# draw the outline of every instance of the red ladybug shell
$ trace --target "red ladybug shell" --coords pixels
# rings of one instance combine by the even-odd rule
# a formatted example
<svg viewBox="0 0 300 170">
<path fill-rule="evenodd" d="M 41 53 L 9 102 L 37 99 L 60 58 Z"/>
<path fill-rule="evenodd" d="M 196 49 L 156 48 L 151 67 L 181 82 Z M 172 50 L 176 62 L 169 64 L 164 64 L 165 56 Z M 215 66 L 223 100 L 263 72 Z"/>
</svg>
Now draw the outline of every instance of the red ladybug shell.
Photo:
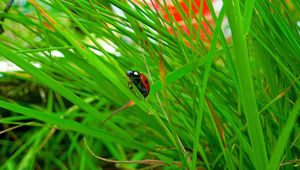
<svg viewBox="0 0 300 170">
<path fill-rule="evenodd" d="M 147 77 L 142 73 L 140 73 L 140 76 L 141 82 L 143 86 L 147 91 L 146 92 L 146 96 L 149 94 L 150 90 L 150 84 Z"/>
</svg>

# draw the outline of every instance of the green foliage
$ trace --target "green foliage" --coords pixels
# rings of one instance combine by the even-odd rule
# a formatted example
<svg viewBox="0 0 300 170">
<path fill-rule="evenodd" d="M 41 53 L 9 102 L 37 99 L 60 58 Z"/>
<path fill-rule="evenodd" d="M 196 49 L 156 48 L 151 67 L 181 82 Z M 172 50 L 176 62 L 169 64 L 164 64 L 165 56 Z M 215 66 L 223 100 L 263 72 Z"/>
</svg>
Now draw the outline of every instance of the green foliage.
<svg viewBox="0 0 300 170">
<path fill-rule="evenodd" d="M 4 72 L 0 74 L 0 114 L 1 132 L 0 163 L 2 169 L 149 169 L 291 169 L 300 166 L 300 130 L 299 126 L 300 100 L 300 27 L 296 25 L 300 20 L 300 5 L 297 0 L 283 1 L 260 0 L 224 1 L 220 12 L 214 12 L 212 2 L 208 0 L 207 5 L 211 12 L 210 18 L 192 10 L 196 6 L 192 1 L 184 0 L 186 12 L 177 0 L 172 1 L 176 10 L 182 17 L 181 23 L 176 21 L 172 13 L 168 10 L 166 1 L 153 1 L 160 7 L 155 9 L 149 4 L 115 0 L 62 0 L 42 1 L 28 0 L 23 7 L 15 4 L 8 13 L 0 13 L 5 19 L 2 23 L 5 32 L 0 35 L 0 59 L 10 61 L 24 70 L 20 72 Z M 128 87 L 127 70 L 138 70 L 147 75 L 151 84 L 151 91 L 147 98 L 141 100 L 141 94 L 135 94 Z M 100 123 L 130 100 L 134 101 L 135 105 L 123 110 L 103 125 Z M 228 20 L 232 36 L 228 37 L 221 25 Z M 5 2 L 0 2 L 1 9 L 5 7 Z M 204 7 L 202 0 L 198 11 Z M 94 154 L 101 156 L 97 160 Z M 116 8 L 123 13 L 116 13 Z M 64 57 L 57 57 L 57 52 Z"/>
</svg>

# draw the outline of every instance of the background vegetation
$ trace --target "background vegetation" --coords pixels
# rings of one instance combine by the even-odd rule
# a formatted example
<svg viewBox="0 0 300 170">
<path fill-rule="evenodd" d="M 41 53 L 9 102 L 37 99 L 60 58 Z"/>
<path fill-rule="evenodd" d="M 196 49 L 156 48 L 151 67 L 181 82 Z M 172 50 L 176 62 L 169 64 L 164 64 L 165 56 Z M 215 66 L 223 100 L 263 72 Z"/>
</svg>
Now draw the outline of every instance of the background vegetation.
<svg viewBox="0 0 300 170">
<path fill-rule="evenodd" d="M 300 0 L 266 0 L 224 0 L 221 12 L 215 13 L 211 1 L 207 1 L 211 16 L 205 16 L 192 10 L 196 6 L 200 12 L 204 2 L 198 7 L 192 1 L 184 0 L 184 9 L 177 0 L 172 1 L 188 31 L 178 23 L 168 9 L 166 1 L 151 1 L 147 3 L 115 0 L 39 0 L 29 0 L 21 5 L 15 4 L 8 13 L 0 13 L 6 19 L 1 23 L 5 31 L 0 37 L 0 60 L 8 60 L 25 70 L 18 72 L 2 72 L 0 79 L 0 120 L 1 124 L 0 139 L 0 164 L 3 169 L 174 169 L 295 169 L 300 165 L 300 134 L 299 121 L 300 100 L 299 96 L 300 84 Z M 151 83 L 151 90 L 147 99 L 139 99 L 127 86 L 128 80 L 125 73 L 128 69 L 141 71 L 147 75 Z M 122 106 L 130 100 L 134 100 L 136 105 L 120 112 L 104 125 L 99 124 L 114 111 Z M 225 36 L 221 24 L 228 20 L 231 36 Z M 0 1 L 0 6 L 3 10 L 7 2 Z M 103 158 L 98 159 L 90 151 Z"/>
</svg>

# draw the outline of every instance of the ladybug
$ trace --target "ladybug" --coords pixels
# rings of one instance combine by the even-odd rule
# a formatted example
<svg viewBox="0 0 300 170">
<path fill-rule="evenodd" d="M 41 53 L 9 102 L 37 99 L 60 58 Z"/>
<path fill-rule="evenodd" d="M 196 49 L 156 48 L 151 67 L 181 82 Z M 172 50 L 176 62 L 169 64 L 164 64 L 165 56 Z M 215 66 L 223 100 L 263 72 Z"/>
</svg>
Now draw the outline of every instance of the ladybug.
<svg viewBox="0 0 300 170">
<path fill-rule="evenodd" d="M 147 77 L 142 73 L 137 71 L 129 70 L 127 72 L 127 76 L 128 76 L 130 80 L 129 85 L 129 86 L 132 91 L 133 87 L 132 84 L 134 84 L 141 94 L 145 97 L 147 97 L 150 91 L 150 84 Z"/>
</svg>

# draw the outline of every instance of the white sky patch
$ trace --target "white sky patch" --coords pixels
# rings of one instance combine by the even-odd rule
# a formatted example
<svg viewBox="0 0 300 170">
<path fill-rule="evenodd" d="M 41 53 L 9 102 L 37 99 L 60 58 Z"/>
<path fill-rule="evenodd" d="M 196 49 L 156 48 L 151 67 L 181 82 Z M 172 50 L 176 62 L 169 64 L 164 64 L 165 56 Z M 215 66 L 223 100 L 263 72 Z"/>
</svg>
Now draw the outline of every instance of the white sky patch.
<svg viewBox="0 0 300 170">
<path fill-rule="evenodd" d="M 115 53 L 116 52 L 116 48 L 108 43 L 100 39 L 98 40 L 97 40 L 103 48 L 104 49 L 108 52 L 111 53 Z"/>
<path fill-rule="evenodd" d="M 51 50 L 53 51 L 48 52 L 50 51 L 44 51 L 43 53 L 41 52 L 38 53 L 40 57 L 41 56 L 45 57 L 50 56 L 56 58 L 63 58 L 64 56 L 64 54 L 57 50 Z M 46 52 L 47 55 L 45 55 Z"/>
<path fill-rule="evenodd" d="M 8 61 L 0 61 L 0 72 L 4 72 L 15 71 L 21 71 L 23 70 L 16 65 Z"/>
<path fill-rule="evenodd" d="M 119 57 L 120 55 L 121 57 L 121 53 L 117 51 L 116 47 L 114 46 L 112 42 L 103 40 L 104 39 L 99 39 L 98 37 L 97 41 L 102 47 L 103 49 L 109 53 L 111 53 Z M 90 48 L 92 49 L 90 50 L 93 51 L 96 55 L 103 56 L 105 55 L 99 50 Z"/>
<path fill-rule="evenodd" d="M 116 52 L 115 54 L 118 58 L 119 56 L 120 58 L 121 54 L 120 52 Z"/>
<path fill-rule="evenodd" d="M 224 18 L 224 19 L 222 23 L 222 30 L 226 38 L 228 38 L 232 36 L 231 29 L 227 18 Z"/>
<path fill-rule="evenodd" d="M 0 72 L 10 72 L 19 71 L 23 71 L 22 69 L 13 63 L 4 59 L 5 60 L 0 61 Z M 121 55 L 121 53 L 117 51 L 115 47 L 112 44 L 112 42 L 108 42 L 101 39 L 97 39 L 98 43 L 102 46 L 104 50 L 115 55 L 115 56 L 120 57 Z M 64 54 L 57 50 L 52 50 L 54 51 L 50 51 L 52 57 L 57 58 L 63 58 L 64 56 Z M 97 55 L 100 56 L 107 57 L 99 50 L 94 48 L 90 48 L 91 51 Z M 37 68 L 41 68 L 41 64 L 39 63 L 30 63 Z M 40 53 L 38 54 L 41 56 L 47 57 L 44 55 L 46 54 Z M 44 51 L 49 54 L 49 53 L 48 51 Z"/>
<path fill-rule="evenodd" d="M 230 36 L 232 35 L 231 31 L 227 17 L 225 15 L 225 18 L 223 20 L 221 28 L 222 26 L 222 30 L 226 38 L 232 37 Z M 215 11 L 217 15 L 221 12 L 223 5 L 223 4 L 222 0 L 214 0 L 213 2 L 213 6 Z"/>
<path fill-rule="evenodd" d="M 23 71 L 23 69 L 22 69 L 13 63 L 9 61 L 0 61 L 0 72 L 12 72 L 19 71 Z M 37 68 L 41 68 L 41 64 L 39 63 L 33 63 L 33 67 L 34 66 Z"/>
<path fill-rule="evenodd" d="M 126 18 L 124 11 L 117 7 L 113 5 L 111 5 L 112 9 L 116 15 L 117 14 L 119 16 L 121 17 L 118 19 Z M 118 24 L 127 30 L 131 32 L 135 32 L 128 26 L 124 26 L 128 24 L 122 25 L 123 24 Z M 123 22 L 122 19 L 121 21 Z"/>
<path fill-rule="evenodd" d="M 104 56 L 104 54 L 100 51 L 96 49 L 92 48 L 89 48 L 93 53 L 99 56 Z"/>
<path fill-rule="evenodd" d="M 223 4 L 222 0 L 217 0 L 213 1 L 213 6 L 217 14 L 218 13 L 221 11 L 221 10 L 223 6 Z"/>
<path fill-rule="evenodd" d="M 54 57 L 63 58 L 64 57 L 63 53 L 59 52 L 61 51 L 54 50 L 52 52 L 51 50 L 51 55 Z"/>
<path fill-rule="evenodd" d="M 125 18 L 125 15 L 123 11 L 117 7 L 113 5 L 111 5 L 113 11 L 118 15 L 124 18 Z"/>
<path fill-rule="evenodd" d="M 300 29 L 300 21 L 299 22 L 298 20 L 297 25 Z M 300 35 L 300 31 L 299 29 L 299 33 Z"/>
</svg>

